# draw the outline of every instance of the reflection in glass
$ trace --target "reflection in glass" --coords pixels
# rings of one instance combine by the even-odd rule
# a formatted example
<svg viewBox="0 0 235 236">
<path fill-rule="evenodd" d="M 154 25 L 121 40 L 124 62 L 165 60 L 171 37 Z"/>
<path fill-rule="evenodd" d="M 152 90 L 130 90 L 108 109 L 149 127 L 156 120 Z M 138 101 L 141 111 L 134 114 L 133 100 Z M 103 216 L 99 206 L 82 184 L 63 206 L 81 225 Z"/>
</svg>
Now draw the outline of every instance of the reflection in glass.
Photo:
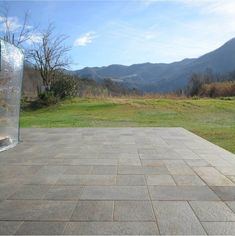
<svg viewBox="0 0 235 236">
<path fill-rule="evenodd" d="M 19 117 L 20 105 L 21 89 L 23 73 L 23 65 L 24 57 L 22 51 L 18 48 L 11 44 L 4 41 L 0 39 L 0 152 L 14 146 L 18 143 L 19 139 Z"/>
</svg>

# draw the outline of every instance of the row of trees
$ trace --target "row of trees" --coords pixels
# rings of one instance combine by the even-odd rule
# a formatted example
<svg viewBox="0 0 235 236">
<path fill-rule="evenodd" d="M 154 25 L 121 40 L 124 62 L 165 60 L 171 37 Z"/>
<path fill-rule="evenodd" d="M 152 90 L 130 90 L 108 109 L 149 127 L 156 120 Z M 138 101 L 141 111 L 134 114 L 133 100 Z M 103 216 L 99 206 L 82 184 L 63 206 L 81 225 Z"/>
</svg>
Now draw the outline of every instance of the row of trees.
<svg viewBox="0 0 235 236">
<path fill-rule="evenodd" d="M 184 92 L 187 96 L 201 96 L 210 97 L 229 96 L 235 96 L 235 71 L 233 72 L 228 73 L 224 74 L 217 74 L 213 73 L 213 71 L 209 69 L 208 69 L 204 71 L 206 72 L 200 73 L 194 73 L 191 77 L 189 83 Z"/>
</svg>

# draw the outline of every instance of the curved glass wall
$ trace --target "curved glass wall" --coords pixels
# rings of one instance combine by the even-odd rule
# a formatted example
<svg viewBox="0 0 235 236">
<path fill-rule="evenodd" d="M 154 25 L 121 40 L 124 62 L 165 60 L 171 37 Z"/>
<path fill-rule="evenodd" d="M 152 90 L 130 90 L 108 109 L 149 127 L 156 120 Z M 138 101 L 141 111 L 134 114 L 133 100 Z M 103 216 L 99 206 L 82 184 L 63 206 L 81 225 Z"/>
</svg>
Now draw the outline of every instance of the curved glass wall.
<svg viewBox="0 0 235 236">
<path fill-rule="evenodd" d="M 14 146 L 18 143 L 19 139 L 19 119 L 20 105 L 21 91 L 23 72 L 23 65 L 24 57 L 22 51 L 18 48 L 11 44 L 0 39 L 0 152 Z"/>
</svg>

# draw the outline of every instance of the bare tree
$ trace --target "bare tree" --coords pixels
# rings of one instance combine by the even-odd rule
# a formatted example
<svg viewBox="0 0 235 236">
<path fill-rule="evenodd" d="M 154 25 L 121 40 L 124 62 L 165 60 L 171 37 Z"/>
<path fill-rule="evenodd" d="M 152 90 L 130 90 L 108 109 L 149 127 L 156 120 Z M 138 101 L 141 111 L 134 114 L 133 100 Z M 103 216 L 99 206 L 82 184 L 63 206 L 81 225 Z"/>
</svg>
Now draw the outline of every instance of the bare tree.
<svg viewBox="0 0 235 236">
<path fill-rule="evenodd" d="M 57 73 L 62 70 L 69 66 L 69 60 L 66 54 L 72 49 L 64 44 L 67 37 L 64 35 L 55 35 L 55 28 L 51 23 L 46 30 L 41 34 L 41 42 L 34 45 L 34 48 L 32 49 L 30 54 L 32 59 L 35 66 L 35 69 L 39 71 L 43 81 L 43 85 L 44 85 L 46 90 L 50 90 L 52 84 L 55 79 Z"/>
<path fill-rule="evenodd" d="M 25 12 L 24 17 L 22 24 L 16 24 L 18 23 L 14 17 L 10 17 L 9 12 L 9 7 L 5 4 L 0 7 L 0 21 L 2 25 L 3 30 L 1 35 L 4 40 L 15 45 L 19 47 L 20 45 L 22 48 L 22 44 L 27 41 L 31 40 L 35 31 L 36 31 L 36 27 L 33 27 L 28 24 L 29 22 L 29 16 L 30 18 L 29 12 Z"/>
</svg>

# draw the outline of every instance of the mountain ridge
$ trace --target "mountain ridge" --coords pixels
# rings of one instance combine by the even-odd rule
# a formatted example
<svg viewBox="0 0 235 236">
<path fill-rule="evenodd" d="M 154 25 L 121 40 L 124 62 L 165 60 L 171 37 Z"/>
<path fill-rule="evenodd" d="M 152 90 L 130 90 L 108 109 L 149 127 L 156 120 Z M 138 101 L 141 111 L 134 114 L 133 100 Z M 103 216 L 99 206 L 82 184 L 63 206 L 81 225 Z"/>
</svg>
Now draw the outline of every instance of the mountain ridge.
<svg viewBox="0 0 235 236">
<path fill-rule="evenodd" d="M 88 77 L 98 81 L 102 80 L 106 78 L 110 78 L 117 81 L 130 88 L 135 88 L 144 92 L 153 92 L 164 93 L 178 90 L 184 88 L 188 83 L 193 73 L 202 73 L 206 70 L 209 69 L 216 73 L 227 73 L 235 70 L 235 38 L 232 38 L 220 47 L 197 58 L 186 58 L 180 61 L 168 63 L 150 63 L 150 62 L 134 64 L 129 66 L 117 64 L 113 64 L 108 66 L 96 67 L 86 67 L 80 70 L 73 71 L 72 73 L 80 76 L 81 77 Z"/>
</svg>

